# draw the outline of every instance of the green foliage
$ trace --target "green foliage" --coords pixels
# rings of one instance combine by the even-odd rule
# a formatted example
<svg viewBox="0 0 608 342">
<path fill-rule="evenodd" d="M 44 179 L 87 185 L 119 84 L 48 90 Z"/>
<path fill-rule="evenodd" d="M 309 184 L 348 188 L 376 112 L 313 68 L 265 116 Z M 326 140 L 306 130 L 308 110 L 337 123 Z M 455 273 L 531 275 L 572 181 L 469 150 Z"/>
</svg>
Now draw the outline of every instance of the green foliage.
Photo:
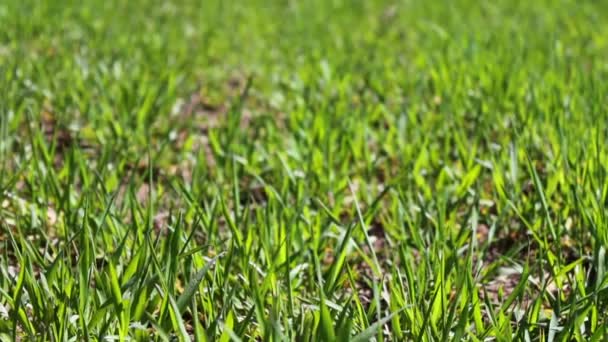
<svg viewBox="0 0 608 342">
<path fill-rule="evenodd" d="M 607 5 L 600 1 L 320 1 L 71 1 L 7 0 L 0 5 L 0 340 L 180 340 L 219 341 L 516 340 L 600 341 L 606 338 L 608 215 L 606 81 L 608 44 Z"/>
</svg>

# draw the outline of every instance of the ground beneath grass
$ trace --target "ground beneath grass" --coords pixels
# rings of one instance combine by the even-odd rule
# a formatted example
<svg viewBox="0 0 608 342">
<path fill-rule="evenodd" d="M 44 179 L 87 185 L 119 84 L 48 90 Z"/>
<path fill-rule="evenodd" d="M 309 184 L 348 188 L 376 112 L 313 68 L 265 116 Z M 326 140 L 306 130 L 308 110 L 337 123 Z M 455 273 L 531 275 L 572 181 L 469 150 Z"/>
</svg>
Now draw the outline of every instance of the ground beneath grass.
<svg viewBox="0 0 608 342">
<path fill-rule="evenodd" d="M 448 340 L 600 341 L 606 339 L 608 215 L 608 116 L 606 112 L 608 37 L 607 5 L 592 1 L 418 1 L 250 1 L 242 3 L 132 0 L 39 2 L 10 0 L 0 3 L 0 201 L 0 341 L 35 340 L 361 341 Z"/>
</svg>

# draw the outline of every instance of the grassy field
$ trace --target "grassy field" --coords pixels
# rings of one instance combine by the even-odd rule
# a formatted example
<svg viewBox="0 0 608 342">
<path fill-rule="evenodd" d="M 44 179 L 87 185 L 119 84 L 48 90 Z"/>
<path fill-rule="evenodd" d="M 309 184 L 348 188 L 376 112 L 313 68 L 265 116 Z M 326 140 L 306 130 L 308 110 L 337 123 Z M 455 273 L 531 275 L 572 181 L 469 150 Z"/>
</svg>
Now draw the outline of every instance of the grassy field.
<svg viewBox="0 0 608 342">
<path fill-rule="evenodd" d="M 0 6 L 0 341 L 25 340 L 64 341 L 152 340 L 245 341 L 462 341 L 600 341 L 608 338 L 608 177 L 608 19 L 607 1 L 407 1 L 312 0 L 300 1 L 4 0 Z"/>
</svg>

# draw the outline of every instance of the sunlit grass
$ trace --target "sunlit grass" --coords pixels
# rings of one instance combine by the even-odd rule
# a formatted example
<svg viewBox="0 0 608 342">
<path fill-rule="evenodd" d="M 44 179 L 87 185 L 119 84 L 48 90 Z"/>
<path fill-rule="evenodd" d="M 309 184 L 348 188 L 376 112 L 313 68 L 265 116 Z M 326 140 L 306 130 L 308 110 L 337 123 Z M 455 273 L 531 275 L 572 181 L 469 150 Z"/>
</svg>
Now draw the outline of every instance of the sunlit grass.
<svg viewBox="0 0 608 342">
<path fill-rule="evenodd" d="M 608 277 L 606 273 L 608 166 L 606 113 L 608 33 L 605 4 L 589 1 L 525 2 L 429 1 L 250 1 L 246 2 L 58 1 L 41 2 L 8 0 L 0 6 L 0 340 L 254 340 L 378 340 L 524 340 L 599 341 L 605 339 Z"/>
</svg>

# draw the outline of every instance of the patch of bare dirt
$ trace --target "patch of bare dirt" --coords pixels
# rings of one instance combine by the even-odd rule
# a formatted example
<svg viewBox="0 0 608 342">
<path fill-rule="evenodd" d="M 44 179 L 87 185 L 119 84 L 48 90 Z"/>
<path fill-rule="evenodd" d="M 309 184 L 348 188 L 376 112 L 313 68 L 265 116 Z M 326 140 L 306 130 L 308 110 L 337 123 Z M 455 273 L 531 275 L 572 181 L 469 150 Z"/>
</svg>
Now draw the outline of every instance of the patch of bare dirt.
<svg viewBox="0 0 608 342">
<path fill-rule="evenodd" d="M 177 137 L 174 148 L 179 149 L 183 146 L 184 142 L 194 134 L 195 135 L 193 150 L 203 150 L 206 163 L 209 168 L 213 168 L 217 163 L 214 152 L 211 147 L 208 136 L 211 129 L 220 128 L 226 121 L 228 112 L 231 110 L 231 104 L 241 102 L 241 120 L 240 125 L 241 129 L 247 129 L 252 116 L 250 111 L 246 108 L 245 104 L 251 85 L 251 77 L 247 78 L 241 75 L 230 77 L 225 85 L 224 90 L 226 97 L 219 100 L 214 100 L 207 96 L 202 88 L 191 94 L 187 101 L 180 107 L 176 120 L 189 123 L 194 122 L 195 132 L 192 132 L 192 127 L 188 124 L 182 127 L 177 133 Z M 177 169 L 189 165 L 177 165 L 173 172 L 185 175 L 185 178 L 191 178 L 191 171 Z"/>
<path fill-rule="evenodd" d="M 481 245 L 489 243 L 487 250 L 481 255 L 482 261 L 481 272 L 488 272 L 479 286 L 479 295 L 481 300 L 485 300 L 497 306 L 502 304 L 516 289 L 522 280 L 528 282 L 525 287 L 526 291 L 523 299 L 518 302 L 518 309 L 528 310 L 538 295 L 546 291 L 550 297 L 565 299 L 573 290 L 565 283 L 560 286 L 550 277 L 551 273 L 547 265 L 537 263 L 539 256 L 542 252 L 538 243 L 521 231 L 513 231 L 501 232 L 493 241 L 488 241 L 489 227 L 483 223 L 478 226 L 477 238 Z M 565 255 L 566 262 L 573 262 L 579 258 L 577 252 L 568 246 L 569 237 L 563 237 L 555 248 L 560 249 Z M 526 279 L 522 279 L 522 271 L 525 264 L 530 266 L 532 274 Z M 477 265 L 478 259 L 474 258 L 473 266 Z M 544 305 L 546 309 L 550 308 L 545 300 Z M 541 267 L 545 269 L 541 271 Z"/>
<path fill-rule="evenodd" d="M 75 146 L 82 150 L 93 154 L 100 148 L 93 142 L 78 136 L 77 132 L 72 129 L 65 123 L 61 122 L 58 120 L 52 105 L 50 102 L 45 102 L 41 114 L 41 126 L 44 137 L 48 147 L 54 146 L 54 166 L 58 168 L 62 166 L 65 158 L 65 154 L 73 147 Z"/>
</svg>

